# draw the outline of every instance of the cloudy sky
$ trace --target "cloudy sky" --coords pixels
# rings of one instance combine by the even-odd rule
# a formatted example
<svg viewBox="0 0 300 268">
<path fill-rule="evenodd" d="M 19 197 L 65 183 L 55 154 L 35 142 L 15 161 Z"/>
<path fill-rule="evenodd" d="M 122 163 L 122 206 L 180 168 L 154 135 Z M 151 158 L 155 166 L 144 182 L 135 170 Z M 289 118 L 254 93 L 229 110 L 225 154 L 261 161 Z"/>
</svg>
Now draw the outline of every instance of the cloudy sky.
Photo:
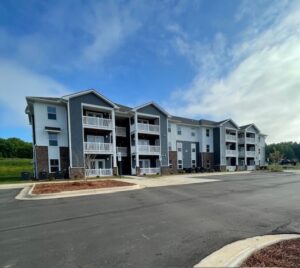
<svg viewBox="0 0 300 268">
<path fill-rule="evenodd" d="M 0 137 L 16 136 L 31 141 L 31 130 L 24 112 L 25 106 L 25 96 L 60 96 L 67 93 L 89 88 L 94 88 L 112 100 L 133 106 L 152 100 L 162 105 L 171 113 L 198 119 L 203 118 L 218 120 L 231 117 L 240 125 L 253 122 L 265 133 L 269 135 L 268 142 L 293 141 L 300 141 L 300 1 L 271 0 L 225 1 L 221 0 L 155 1 L 82 1 L 68 0 L 60 1 L 7 0 L 0 2 Z"/>
</svg>

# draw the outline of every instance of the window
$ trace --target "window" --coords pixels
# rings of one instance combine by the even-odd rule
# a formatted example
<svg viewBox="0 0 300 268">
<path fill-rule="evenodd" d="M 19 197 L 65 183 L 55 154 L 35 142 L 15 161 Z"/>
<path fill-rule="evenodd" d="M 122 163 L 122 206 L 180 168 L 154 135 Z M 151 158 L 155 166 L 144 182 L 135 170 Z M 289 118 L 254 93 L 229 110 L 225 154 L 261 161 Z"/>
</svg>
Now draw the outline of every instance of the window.
<svg viewBox="0 0 300 268">
<path fill-rule="evenodd" d="M 210 145 L 206 145 L 206 152 L 210 152 Z"/>
<path fill-rule="evenodd" d="M 56 107 L 52 107 L 48 106 L 47 109 L 48 115 L 48 119 L 52 120 L 56 120 L 57 116 L 56 118 Z"/>
<path fill-rule="evenodd" d="M 171 132 L 171 126 L 172 125 L 168 124 L 168 132 Z"/>
<path fill-rule="evenodd" d="M 206 136 L 209 137 L 210 135 L 210 130 L 208 129 L 206 129 Z"/>
<path fill-rule="evenodd" d="M 169 159 L 169 167 L 172 168 L 172 159 Z"/>
<path fill-rule="evenodd" d="M 191 136 L 195 137 L 193 136 L 195 136 L 195 132 L 191 132 Z"/>
<path fill-rule="evenodd" d="M 195 168 L 196 166 L 196 160 L 192 160 L 192 168 Z"/>
<path fill-rule="evenodd" d="M 192 148 L 192 152 L 196 152 L 196 148 Z"/>
<path fill-rule="evenodd" d="M 258 152 L 260 155 L 260 149 L 259 147 Z"/>
<path fill-rule="evenodd" d="M 171 151 L 172 151 L 172 143 L 170 142 L 168 142 L 168 150 Z"/>
<path fill-rule="evenodd" d="M 57 159 L 50 159 L 50 172 L 52 173 L 58 171 L 59 171 L 59 160 Z"/>
<path fill-rule="evenodd" d="M 210 168 L 210 161 L 208 159 L 206 162 L 206 167 L 209 168 Z"/>
<path fill-rule="evenodd" d="M 178 160 L 177 162 L 179 170 L 180 169 L 182 169 L 182 160 Z"/>
<path fill-rule="evenodd" d="M 183 150 L 181 149 L 183 148 L 179 147 L 177 149 L 178 152 L 181 152 Z"/>
<path fill-rule="evenodd" d="M 181 135 L 182 134 L 181 127 L 179 126 L 177 126 L 177 135 Z"/>
<path fill-rule="evenodd" d="M 48 134 L 49 136 L 49 145 L 52 146 L 58 146 L 58 140 L 57 133 L 50 133 Z"/>
</svg>

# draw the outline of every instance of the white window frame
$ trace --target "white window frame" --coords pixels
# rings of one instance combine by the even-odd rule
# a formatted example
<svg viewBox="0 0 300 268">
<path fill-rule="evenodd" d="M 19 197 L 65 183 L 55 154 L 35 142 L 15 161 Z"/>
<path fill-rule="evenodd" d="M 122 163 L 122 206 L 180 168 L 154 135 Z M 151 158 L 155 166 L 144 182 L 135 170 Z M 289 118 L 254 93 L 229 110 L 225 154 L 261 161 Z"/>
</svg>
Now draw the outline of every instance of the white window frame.
<svg viewBox="0 0 300 268">
<path fill-rule="evenodd" d="M 49 146 L 58 146 L 58 133 L 48 132 L 48 142 Z M 56 139 L 50 139 L 50 136 L 52 135 L 56 136 Z M 50 144 L 51 141 L 56 141 L 56 145 Z"/>
<path fill-rule="evenodd" d="M 60 160 L 58 159 L 49 159 L 49 173 L 55 173 L 56 171 L 52 171 L 52 167 L 56 167 L 59 169 L 57 171 L 60 171 Z M 57 160 L 58 162 L 58 164 L 53 166 L 51 164 L 51 160 Z"/>
<path fill-rule="evenodd" d="M 47 116 L 48 120 L 57 120 L 57 110 L 55 106 L 47 106 Z M 53 115 L 56 117 L 54 118 L 49 118 L 49 115 Z M 55 111 L 48 111 L 52 109 Z"/>
</svg>

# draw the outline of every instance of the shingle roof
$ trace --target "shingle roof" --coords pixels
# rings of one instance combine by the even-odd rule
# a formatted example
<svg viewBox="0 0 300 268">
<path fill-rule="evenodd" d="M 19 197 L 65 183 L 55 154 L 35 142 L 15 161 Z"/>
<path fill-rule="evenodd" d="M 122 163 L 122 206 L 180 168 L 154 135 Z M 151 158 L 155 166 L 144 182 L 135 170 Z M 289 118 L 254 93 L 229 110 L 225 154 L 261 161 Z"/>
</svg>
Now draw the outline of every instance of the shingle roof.
<svg viewBox="0 0 300 268">
<path fill-rule="evenodd" d="M 204 119 L 200 119 L 199 122 L 200 125 L 215 126 L 219 124 L 218 122 L 213 121 Z"/>
<path fill-rule="evenodd" d="M 117 105 L 119 107 L 121 112 L 127 112 L 132 110 L 132 108 L 128 106 L 127 106 L 117 103 L 114 104 Z"/>
<path fill-rule="evenodd" d="M 34 100 L 38 100 L 53 101 L 57 101 L 61 100 L 61 98 L 51 97 L 37 97 L 30 96 L 26 97 Z"/>
<path fill-rule="evenodd" d="M 188 118 L 175 116 L 171 116 L 171 120 L 179 121 L 180 122 L 186 124 L 191 124 L 195 125 L 195 124 L 199 125 L 199 120 L 192 119 Z"/>
<path fill-rule="evenodd" d="M 243 130 L 247 128 L 253 124 L 248 124 L 246 125 L 240 126 L 240 129 Z"/>
</svg>

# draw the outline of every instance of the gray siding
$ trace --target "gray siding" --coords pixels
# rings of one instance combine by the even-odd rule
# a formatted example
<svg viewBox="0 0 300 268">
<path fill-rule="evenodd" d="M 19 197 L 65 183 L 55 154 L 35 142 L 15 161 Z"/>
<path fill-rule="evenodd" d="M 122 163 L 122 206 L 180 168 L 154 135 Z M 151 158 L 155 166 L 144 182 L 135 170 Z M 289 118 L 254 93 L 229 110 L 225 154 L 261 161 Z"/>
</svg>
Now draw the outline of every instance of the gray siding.
<svg viewBox="0 0 300 268">
<path fill-rule="evenodd" d="M 198 156 L 199 148 L 199 142 L 194 142 L 178 140 L 177 142 L 181 142 L 182 144 L 182 156 L 183 168 L 190 168 L 192 167 L 191 160 L 191 144 L 196 144 L 196 167 L 199 161 L 199 154 Z"/>
<path fill-rule="evenodd" d="M 73 167 L 84 167 L 83 139 L 82 113 L 82 108 L 81 104 L 84 103 L 101 106 L 109 108 L 112 108 L 112 106 L 104 100 L 99 97 L 93 93 L 89 93 L 87 94 L 72 98 L 69 100 L 70 116 L 69 121 L 70 119 L 70 130 L 71 130 L 70 134 L 72 150 L 72 161 Z"/>
<path fill-rule="evenodd" d="M 167 131 L 167 116 L 154 106 L 155 105 L 150 104 L 150 105 L 144 107 L 140 109 L 138 109 L 138 112 L 147 114 L 159 116 L 160 118 L 160 130 L 161 148 L 161 155 L 162 163 L 161 161 L 162 166 L 168 166 L 168 150 Z"/>
<path fill-rule="evenodd" d="M 221 161 L 220 156 L 220 128 L 214 128 L 213 130 L 213 134 L 214 150 L 214 159 L 215 165 L 220 165 Z"/>
</svg>

